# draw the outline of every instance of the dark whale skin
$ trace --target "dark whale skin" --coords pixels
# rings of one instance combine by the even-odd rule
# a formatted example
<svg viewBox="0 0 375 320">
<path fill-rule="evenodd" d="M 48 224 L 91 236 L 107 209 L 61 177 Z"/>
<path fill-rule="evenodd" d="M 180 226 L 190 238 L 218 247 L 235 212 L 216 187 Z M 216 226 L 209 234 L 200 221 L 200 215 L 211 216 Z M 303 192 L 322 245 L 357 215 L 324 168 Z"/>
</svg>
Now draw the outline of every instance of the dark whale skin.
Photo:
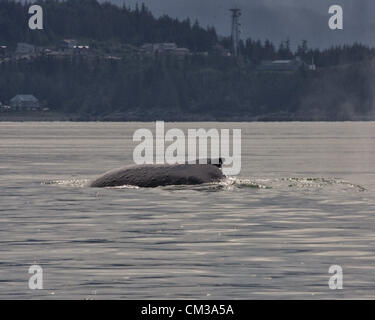
<svg viewBox="0 0 375 320">
<path fill-rule="evenodd" d="M 172 185 L 194 185 L 219 181 L 225 177 L 219 167 L 209 164 L 176 164 L 174 165 L 138 165 L 128 166 L 112 170 L 105 173 L 92 181 L 88 186 L 97 188 L 121 186 L 125 185 L 129 185 L 141 187 L 154 187 Z"/>
</svg>

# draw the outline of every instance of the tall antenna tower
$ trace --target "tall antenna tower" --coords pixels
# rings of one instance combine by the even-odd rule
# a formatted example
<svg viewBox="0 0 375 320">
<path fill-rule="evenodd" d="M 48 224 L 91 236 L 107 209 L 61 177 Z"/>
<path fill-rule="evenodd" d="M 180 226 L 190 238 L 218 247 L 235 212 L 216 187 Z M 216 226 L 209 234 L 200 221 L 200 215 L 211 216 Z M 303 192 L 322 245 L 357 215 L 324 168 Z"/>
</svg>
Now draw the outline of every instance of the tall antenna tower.
<svg viewBox="0 0 375 320">
<path fill-rule="evenodd" d="M 239 48 L 240 32 L 239 28 L 240 24 L 239 22 L 239 18 L 241 15 L 241 10 L 237 8 L 230 9 L 231 13 L 232 11 L 232 23 L 231 34 L 233 50 L 233 54 L 236 56 L 240 55 L 239 54 Z"/>
</svg>

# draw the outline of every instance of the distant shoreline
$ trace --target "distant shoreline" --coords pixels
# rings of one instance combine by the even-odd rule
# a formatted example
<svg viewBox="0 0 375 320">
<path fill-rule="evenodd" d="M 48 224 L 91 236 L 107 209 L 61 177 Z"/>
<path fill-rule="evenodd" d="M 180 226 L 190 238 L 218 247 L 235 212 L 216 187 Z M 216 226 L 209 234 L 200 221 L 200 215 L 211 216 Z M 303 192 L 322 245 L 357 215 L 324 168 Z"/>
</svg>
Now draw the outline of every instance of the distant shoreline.
<svg viewBox="0 0 375 320">
<path fill-rule="evenodd" d="M 329 118 L 310 115 L 276 114 L 270 114 L 254 116 L 246 115 L 220 116 L 220 117 L 208 115 L 184 114 L 172 115 L 174 114 L 161 114 L 157 115 L 149 114 L 138 115 L 133 113 L 131 114 L 113 114 L 96 116 L 75 114 L 71 115 L 64 114 L 51 111 L 47 112 L 29 111 L 31 112 L 4 112 L 0 113 L 0 122 L 151 122 L 159 120 L 174 122 L 296 122 L 338 122 L 347 121 L 354 122 L 363 121 L 368 122 L 375 121 L 375 115 L 371 116 L 357 116 L 347 117 Z"/>
</svg>

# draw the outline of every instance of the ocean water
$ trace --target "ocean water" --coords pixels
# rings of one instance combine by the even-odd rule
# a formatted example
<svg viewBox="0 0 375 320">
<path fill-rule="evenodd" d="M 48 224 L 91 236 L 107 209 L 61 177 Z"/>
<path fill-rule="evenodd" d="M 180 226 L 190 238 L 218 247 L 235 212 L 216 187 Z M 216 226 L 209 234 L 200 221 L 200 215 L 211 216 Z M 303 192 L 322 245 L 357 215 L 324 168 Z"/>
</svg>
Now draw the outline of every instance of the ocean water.
<svg viewBox="0 0 375 320">
<path fill-rule="evenodd" d="M 214 184 L 146 189 L 129 187 L 101 189 L 87 188 L 86 183 L 93 177 L 110 169 L 132 163 L 133 144 L 132 137 L 135 130 L 141 128 L 154 128 L 154 123 L 71 123 L 67 122 L 33 123 L 4 123 L 0 124 L 0 299 L 241 299 L 280 299 L 375 298 L 375 122 L 306 123 L 168 123 L 167 128 L 215 128 L 242 129 L 242 170 L 240 175 Z M 343 268 L 343 290 L 331 290 L 328 285 L 329 269 L 334 264 Z M 43 269 L 43 290 L 29 290 L 30 265 L 40 265 Z"/>
</svg>

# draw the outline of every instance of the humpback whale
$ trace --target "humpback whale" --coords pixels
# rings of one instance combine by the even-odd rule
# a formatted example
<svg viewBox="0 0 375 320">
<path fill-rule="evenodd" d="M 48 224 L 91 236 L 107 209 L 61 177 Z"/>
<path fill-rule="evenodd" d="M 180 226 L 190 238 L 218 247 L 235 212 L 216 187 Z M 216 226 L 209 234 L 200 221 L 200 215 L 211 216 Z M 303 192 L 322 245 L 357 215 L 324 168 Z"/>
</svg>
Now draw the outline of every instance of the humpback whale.
<svg viewBox="0 0 375 320">
<path fill-rule="evenodd" d="M 219 181 L 225 177 L 221 171 L 221 167 L 223 162 L 221 158 L 214 160 L 208 159 L 206 164 L 202 164 L 197 161 L 190 163 L 167 165 L 169 164 L 157 165 L 146 164 L 142 165 L 135 165 L 127 166 L 109 171 L 96 178 L 90 182 L 89 186 L 97 188 L 106 187 L 113 187 L 127 185 L 131 185 L 141 187 L 152 187 L 172 185 L 193 185 Z"/>
</svg>

